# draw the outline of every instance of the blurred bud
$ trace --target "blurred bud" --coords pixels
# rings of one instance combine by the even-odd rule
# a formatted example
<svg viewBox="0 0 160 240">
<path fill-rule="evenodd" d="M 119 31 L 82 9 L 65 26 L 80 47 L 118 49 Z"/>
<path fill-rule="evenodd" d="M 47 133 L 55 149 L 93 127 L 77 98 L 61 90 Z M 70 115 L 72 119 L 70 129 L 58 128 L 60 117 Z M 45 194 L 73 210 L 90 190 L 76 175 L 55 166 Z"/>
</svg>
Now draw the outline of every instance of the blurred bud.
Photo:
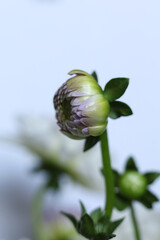
<svg viewBox="0 0 160 240">
<path fill-rule="evenodd" d="M 107 123 L 107 118 L 109 114 L 110 110 L 110 106 L 108 102 L 103 95 L 103 91 L 96 81 L 93 76 L 83 71 L 79 70 L 74 70 L 69 72 L 69 76 L 75 74 L 76 76 L 70 79 L 61 86 L 56 93 L 54 97 L 54 106 L 56 110 L 56 114 L 57 122 L 60 128 L 63 133 L 71 138 L 76 139 L 81 139 L 85 138 L 89 136 L 98 136 L 102 134 L 106 127 Z"/>
<path fill-rule="evenodd" d="M 147 186 L 147 182 L 145 176 L 136 171 L 128 171 L 122 175 L 120 179 L 119 186 L 121 193 L 121 194 L 130 199 L 136 199 L 140 197 L 145 193 Z"/>
</svg>

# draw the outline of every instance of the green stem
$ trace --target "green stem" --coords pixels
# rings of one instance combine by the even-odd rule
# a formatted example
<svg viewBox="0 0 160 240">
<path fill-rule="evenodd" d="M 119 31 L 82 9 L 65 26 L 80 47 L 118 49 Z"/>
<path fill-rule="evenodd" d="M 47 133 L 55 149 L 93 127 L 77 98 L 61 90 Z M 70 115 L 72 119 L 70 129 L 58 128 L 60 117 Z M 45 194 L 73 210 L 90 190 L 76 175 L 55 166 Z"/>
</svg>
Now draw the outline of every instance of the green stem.
<svg viewBox="0 0 160 240">
<path fill-rule="evenodd" d="M 45 238 L 45 231 L 43 221 L 43 213 L 42 215 L 44 197 L 46 190 L 46 188 L 44 187 L 42 188 L 40 188 L 38 192 L 36 194 L 33 200 L 32 211 L 32 218 L 34 231 L 35 237 L 36 240 L 44 240 Z"/>
<path fill-rule="evenodd" d="M 112 171 L 110 158 L 109 149 L 108 141 L 107 130 L 101 135 L 101 149 L 103 165 L 103 172 L 105 180 L 105 190 L 106 196 L 105 211 L 106 213 L 109 217 L 110 218 L 112 214 L 112 212 L 114 205 L 114 184 L 113 173 Z"/>
<path fill-rule="evenodd" d="M 135 234 L 135 238 L 136 240 L 140 240 L 141 239 L 139 230 L 136 218 L 135 213 L 133 206 L 133 205 L 132 203 L 130 207 L 131 209 L 131 216 L 134 228 Z"/>
</svg>

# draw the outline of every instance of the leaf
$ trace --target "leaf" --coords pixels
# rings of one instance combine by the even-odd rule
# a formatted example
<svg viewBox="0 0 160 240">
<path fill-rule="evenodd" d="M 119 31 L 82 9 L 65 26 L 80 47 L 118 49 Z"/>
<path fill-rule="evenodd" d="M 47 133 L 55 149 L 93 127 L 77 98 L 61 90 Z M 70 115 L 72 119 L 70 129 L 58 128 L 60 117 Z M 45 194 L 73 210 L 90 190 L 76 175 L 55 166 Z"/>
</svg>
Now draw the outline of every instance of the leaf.
<svg viewBox="0 0 160 240">
<path fill-rule="evenodd" d="M 96 224 L 99 219 L 103 216 L 103 212 L 102 212 L 101 208 L 96 208 L 98 209 L 93 210 L 90 215 L 95 224 Z"/>
<path fill-rule="evenodd" d="M 129 157 L 126 163 L 125 169 L 126 171 L 129 170 L 133 170 L 138 171 L 138 167 L 137 167 L 135 162 L 133 158 L 134 157 Z"/>
<path fill-rule="evenodd" d="M 78 230 L 80 234 L 87 238 L 92 238 L 90 237 L 94 236 L 95 232 L 94 224 L 92 219 L 88 214 L 84 214 L 81 218 L 80 223 L 79 221 L 79 226 Z"/>
<path fill-rule="evenodd" d="M 81 210 L 81 216 L 83 216 L 86 212 L 86 210 L 84 205 L 80 200 Z"/>
<path fill-rule="evenodd" d="M 61 213 L 62 214 L 68 218 L 73 224 L 76 229 L 77 229 L 78 223 L 77 219 L 72 215 L 64 212 L 62 210 Z"/>
<path fill-rule="evenodd" d="M 93 76 L 96 81 L 97 83 L 98 81 L 98 77 L 96 71 L 93 71 L 91 75 Z"/>
<path fill-rule="evenodd" d="M 129 83 L 129 79 L 127 78 L 113 78 L 115 79 L 111 79 L 106 85 L 104 90 L 104 94 L 107 99 L 111 102 L 121 97 L 124 93 L 127 88 Z"/>
<path fill-rule="evenodd" d="M 85 152 L 92 148 L 92 147 L 96 145 L 96 143 L 100 140 L 100 136 L 96 137 L 90 136 L 86 138 L 84 147 L 83 151 Z"/>
<path fill-rule="evenodd" d="M 121 219 L 114 221 L 109 224 L 108 233 L 111 233 L 109 234 L 113 233 L 116 228 L 121 224 L 124 219 L 125 218 L 121 218 Z"/>
<path fill-rule="evenodd" d="M 147 172 L 149 173 L 145 173 L 144 176 L 146 177 L 147 181 L 147 183 L 148 185 L 153 183 L 159 176 L 160 178 L 160 173 L 158 172 Z"/>
<path fill-rule="evenodd" d="M 153 193 L 148 190 L 147 190 L 145 194 L 144 193 L 143 197 L 140 198 L 139 201 L 140 202 L 147 208 L 151 209 L 153 207 L 153 203 L 160 201 L 159 200 Z"/>
<path fill-rule="evenodd" d="M 110 112 L 109 117 L 113 119 L 116 119 L 122 116 L 128 116 L 133 114 L 133 113 L 131 109 L 128 105 L 124 103 L 119 101 L 115 101 L 115 102 L 110 103 Z"/>
<path fill-rule="evenodd" d="M 115 200 L 115 207 L 120 211 L 122 211 L 128 207 L 129 207 L 130 201 L 126 199 L 125 199 L 118 193 L 117 195 L 116 193 Z"/>
</svg>

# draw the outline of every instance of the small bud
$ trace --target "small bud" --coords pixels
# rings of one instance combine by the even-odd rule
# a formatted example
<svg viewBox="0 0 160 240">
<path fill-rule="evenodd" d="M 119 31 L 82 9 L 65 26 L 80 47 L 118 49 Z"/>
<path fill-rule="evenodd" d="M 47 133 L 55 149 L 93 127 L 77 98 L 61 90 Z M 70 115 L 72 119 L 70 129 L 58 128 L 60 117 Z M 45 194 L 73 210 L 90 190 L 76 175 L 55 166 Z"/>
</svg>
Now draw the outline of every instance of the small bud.
<svg viewBox="0 0 160 240">
<path fill-rule="evenodd" d="M 107 123 L 107 118 L 110 111 L 110 107 L 109 103 L 103 95 L 103 91 L 96 81 L 93 76 L 83 71 L 79 70 L 74 70 L 69 72 L 69 76 L 75 74 L 76 76 L 71 78 L 67 81 L 59 88 L 54 97 L 54 106 L 56 110 L 56 114 L 57 122 L 62 132 L 69 137 L 75 139 L 81 139 L 85 138 L 89 136 L 98 136 L 102 134 L 106 127 Z"/>
<path fill-rule="evenodd" d="M 128 171 L 122 175 L 120 179 L 119 186 L 121 194 L 130 199 L 135 199 L 139 198 L 145 193 L 147 186 L 147 182 L 145 176 L 136 171 Z"/>
</svg>

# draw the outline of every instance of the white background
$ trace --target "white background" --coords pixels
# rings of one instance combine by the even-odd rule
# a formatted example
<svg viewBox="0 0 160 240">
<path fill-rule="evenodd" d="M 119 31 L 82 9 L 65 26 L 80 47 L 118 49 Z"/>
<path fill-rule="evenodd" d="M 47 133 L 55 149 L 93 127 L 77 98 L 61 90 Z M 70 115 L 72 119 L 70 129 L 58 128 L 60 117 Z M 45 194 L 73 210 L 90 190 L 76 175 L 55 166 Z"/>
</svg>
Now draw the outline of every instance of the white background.
<svg viewBox="0 0 160 240">
<path fill-rule="evenodd" d="M 68 78 L 67 72 L 76 68 L 91 72 L 96 69 L 100 83 L 103 87 L 107 81 L 115 77 L 130 77 L 130 85 L 122 100 L 127 102 L 133 108 L 134 116 L 108 122 L 111 152 L 116 160 L 117 167 L 121 169 L 126 158 L 130 155 L 135 156 L 142 171 L 153 170 L 160 170 L 159 155 L 160 143 L 159 139 L 160 133 L 160 77 L 160 31 L 159 27 L 160 19 L 160 5 L 159 0 L 136 0 L 132 1 L 122 0 L 36 0 L 0 0 L 0 7 L 0 124 L 0 135 L 7 135 L 16 132 L 16 116 L 27 114 L 46 115 L 54 119 L 54 112 L 52 104 L 52 97 L 58 87 Z M 2 237 L 9 237 L 6 223 L 11 222 L 9 227 L 13 235 L 15 226 L 12 230 L 15 214 L 22 213 L 13 209 L 14 200 L 17 207 L 17 201 L 22 202 L 23 198 L 29 206 L 31 196 L 29 194 L 33 180 L 26 172 L 32 164 L 31 158 L 24 152 L 8 146 L 1 144 L 0 155 L 1 166 L 0 171 L 0 193 L 1 197 L 0 211 L 0 228 Z M 10 199 L 11 189 L 17 191 L 26 189 L 26 197 L 23 191 L 23 197 L 15 194 L 18 199 Z M 29 220 L 25 220 L 27 226 L 22 227 L 21 233 L 30 229 Z M 160 195 L 158 181 L 153 188 Z M 16 234 L 15 237 L 23 237 Z"/>
</svg>

